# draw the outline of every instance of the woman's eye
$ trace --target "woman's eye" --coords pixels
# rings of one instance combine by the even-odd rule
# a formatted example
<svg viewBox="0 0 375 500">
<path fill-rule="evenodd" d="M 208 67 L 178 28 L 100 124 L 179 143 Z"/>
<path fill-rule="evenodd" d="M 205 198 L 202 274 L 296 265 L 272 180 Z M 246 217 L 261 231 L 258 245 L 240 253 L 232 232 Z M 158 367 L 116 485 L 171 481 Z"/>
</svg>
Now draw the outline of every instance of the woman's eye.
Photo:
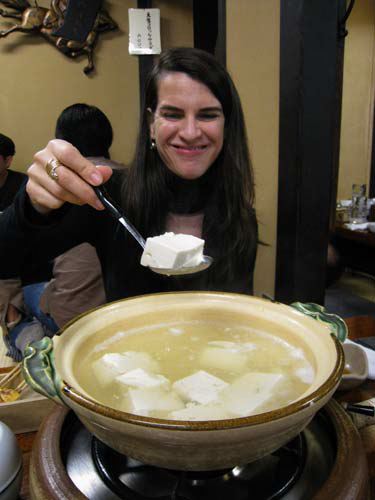
<svg viewBox="0 0 375 500">
<path fill-rule="evenodd" d="M 182 118 L 182 115 L 179 113 L 169 112 L 167 113 L 163 113 L 161 116 L 164 118 L 171 120 L 177 120 Z"/>
<path fill-rule="evenodd" d="M 220 113 L 212 112 L 203 112 L 196 115 L 196 119 L 202 121 L 213 121 L 217 119 L 221 116 Z M 171 111 L 166 111 L 162 113 L 161 112 L 160 116 L 165 119 L 174 121 L 183 119 L 185 115 L 183 113 Z"/>
<path fill-rule="evenodd" d="M 203 113 L 198 115 L 198 119 L 206 121 L 216 120 L 215 119 L 219 118 L 220 115 L 217 113 Z"/>
</svg>

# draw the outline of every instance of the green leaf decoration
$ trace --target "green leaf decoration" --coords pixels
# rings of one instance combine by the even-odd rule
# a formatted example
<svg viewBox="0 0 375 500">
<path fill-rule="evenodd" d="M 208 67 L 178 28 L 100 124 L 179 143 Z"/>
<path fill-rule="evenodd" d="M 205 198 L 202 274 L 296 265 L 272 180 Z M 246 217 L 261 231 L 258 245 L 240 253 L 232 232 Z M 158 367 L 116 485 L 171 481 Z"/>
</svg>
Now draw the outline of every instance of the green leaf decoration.
<svg viewBox="0 0 375 500">
<path fill-rule="evenodd" d="M 327 313 L 324 307 L 318 304 L 313 303 L 309 303 L 293 302 L 290 306 L 306 315 L 311 317 L 314 319 L 327 325 L 331 332 L 343 343 L 346 339 L 348 335 L 348 329 L 346 324 L 344 320 L 339 316 L 331 313 Z"/>
<path fill-rule="evenodd" d="M 47 336 L 38 341 L 32 342 L 25 348 L 22 364 L 22 369 L 24 377 L 28 384 L 36 391 L 60 404 L 64 404 L 61 396 L 61 392 L 63 384 L 56 372 L 55 367 L 53 347 L 53 340 Z"/>
</svg>

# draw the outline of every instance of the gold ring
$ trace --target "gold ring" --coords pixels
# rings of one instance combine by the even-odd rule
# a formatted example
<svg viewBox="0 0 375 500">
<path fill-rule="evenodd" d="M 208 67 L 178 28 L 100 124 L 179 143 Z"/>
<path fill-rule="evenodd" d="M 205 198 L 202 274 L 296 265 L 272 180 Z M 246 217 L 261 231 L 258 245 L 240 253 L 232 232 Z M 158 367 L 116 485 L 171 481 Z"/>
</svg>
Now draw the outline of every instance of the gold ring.
<svg viewBox="0 0 375 500">
<path fill-rule="evenodd" d="M 63 165 L 56 159 L 54 157 L 47 162 L 45 167 L 46 171 L 50 178 L 57 182 L 58 181 L 58 177 L 57 168 Z"/>
</svg>

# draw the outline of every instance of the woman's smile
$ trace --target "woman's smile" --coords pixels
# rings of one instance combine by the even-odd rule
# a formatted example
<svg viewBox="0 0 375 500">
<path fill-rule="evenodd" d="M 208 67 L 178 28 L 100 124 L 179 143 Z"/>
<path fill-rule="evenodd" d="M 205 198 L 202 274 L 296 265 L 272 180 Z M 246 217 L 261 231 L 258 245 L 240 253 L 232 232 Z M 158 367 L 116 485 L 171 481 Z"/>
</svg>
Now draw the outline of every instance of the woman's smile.
<svg viewBox="0 0 375 500">
<path fill-rule="evenodd" d="M 222 149 L 224 137 L 224 116 L 220 102 L 216 98 L 206 86 L 183 73 L 171 72 L 166 74 L 159 80 L 157 108 L 152 116 L 150 127 L 151 138 L 155 139 L 158 152 L 167 167 L 178 176 L 188 179 L 198 178 L 204 174 L 214 162 Z"/>
<path fill-rule="evenodd" d="M 192 146 L 174 145 L 173 143 L 172 147 L 176 149 L 176 153 L 182 156 L 192 157 L 199 156 L 204 152 L 206 151 L 207 147 L 208 146 Z"/>
</svg>

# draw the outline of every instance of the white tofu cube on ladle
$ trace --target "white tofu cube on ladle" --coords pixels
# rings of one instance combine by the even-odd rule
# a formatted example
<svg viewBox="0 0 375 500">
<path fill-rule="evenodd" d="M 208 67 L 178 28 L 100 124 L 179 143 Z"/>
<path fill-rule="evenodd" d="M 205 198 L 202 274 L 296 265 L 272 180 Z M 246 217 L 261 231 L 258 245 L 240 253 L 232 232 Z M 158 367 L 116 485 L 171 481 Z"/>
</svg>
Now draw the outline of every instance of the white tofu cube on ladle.
<svg viewBox="0 0 375 500">
<path fill-rule="evenodd" d="M 176 234 L 171 232 L 158 236 L 147 238 L 144 250 L 141 259 L 141 265 L 157 268 L 174 269 L 178 269 L 184 267 L 196 266 L 202 262 L 203 258 L 203 254 L 204 240 L 191 235 L 183 234 Z"/>
</svg>

